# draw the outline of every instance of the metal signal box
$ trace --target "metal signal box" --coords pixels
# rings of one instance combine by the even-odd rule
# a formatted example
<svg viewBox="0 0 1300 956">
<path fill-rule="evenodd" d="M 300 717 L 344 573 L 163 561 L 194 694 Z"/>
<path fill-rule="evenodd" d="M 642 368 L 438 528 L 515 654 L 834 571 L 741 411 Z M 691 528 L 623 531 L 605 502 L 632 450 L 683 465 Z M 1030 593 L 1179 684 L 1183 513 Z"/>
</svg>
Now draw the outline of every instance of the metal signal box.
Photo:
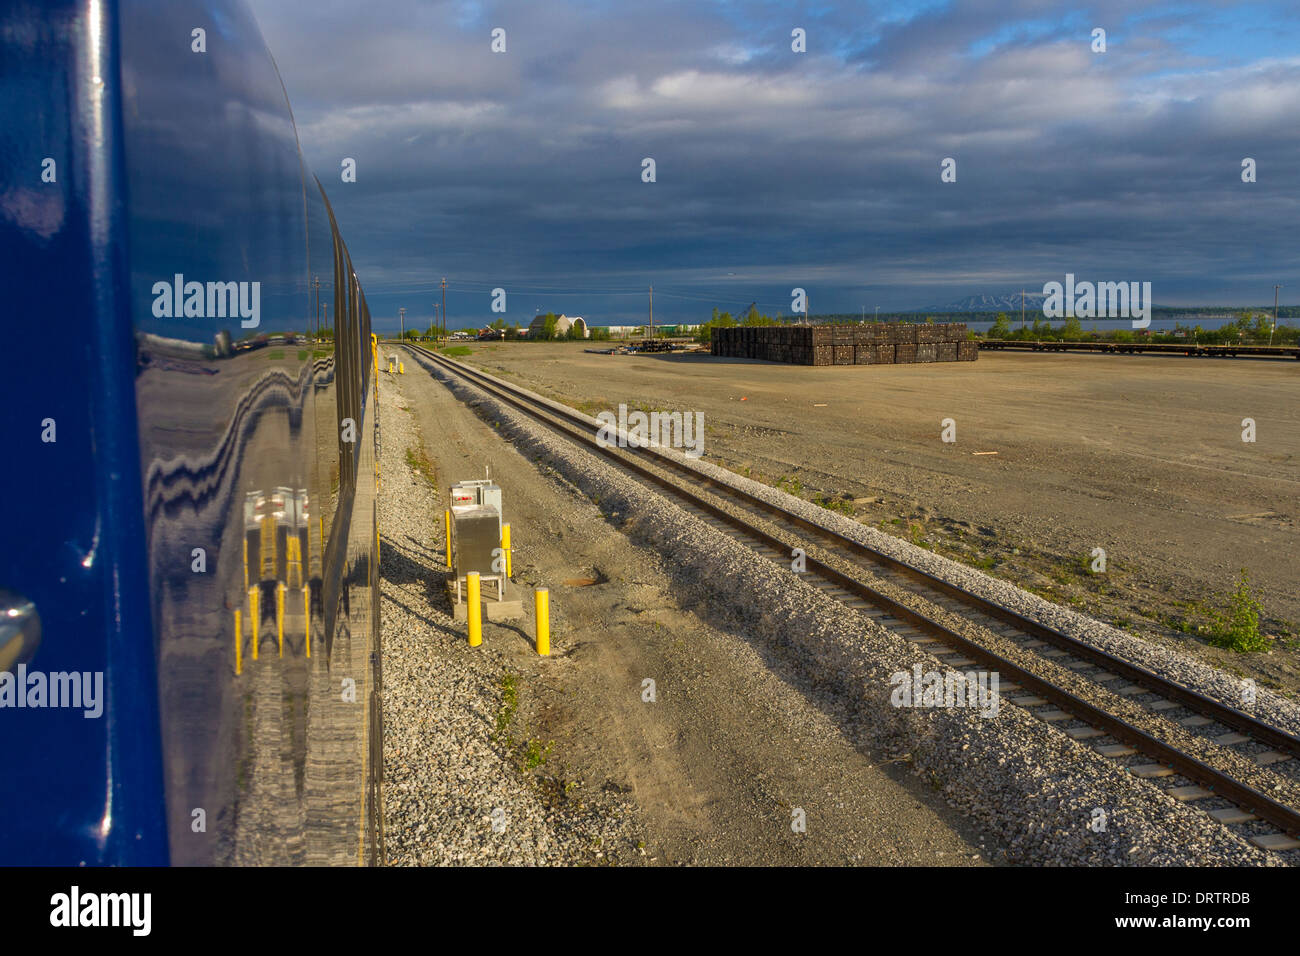
<svg viewBox="0 0 1300 956">
<path fill-rule="evenodd" d="M 468 572 L 477 571 L 484 578 L 501 576 L 499 550 L 501 546 L 500 530 L 500 515 L 495 507 L 481 506 L 462 506 L 452 508 L 452 519 L 456 573 L 462 580 Z M 494 559 L 497 559 L 498 569 L 493 569 Z"/>
<path fill-rule="evenodd" d="M 453 562 L 454 566 L 447 580 L 448 595 L 452 601 L 455 619 L 464 621 L 466 614 L 464 599 L 467 573 L 476 572 L 480 575 L 481 596 L 488 621 L 505 620 L 522 616 L 522 601 L 507 594 L 509 582 L 505 572 L 502 533 L 502 489 L 489 479 L 460 481 L 451 486 L 449 493 Z"/>
<path fill-rule="evenodd" d="M 503 512 L 501 488 L 489 479 L 461 481 L 451 487 L 449 499 L 453 516 L 461 509 L 473 507 L 493 507 L 498 514 L 497 536 L 499 541 L 501 516 Z"/>
</svg>

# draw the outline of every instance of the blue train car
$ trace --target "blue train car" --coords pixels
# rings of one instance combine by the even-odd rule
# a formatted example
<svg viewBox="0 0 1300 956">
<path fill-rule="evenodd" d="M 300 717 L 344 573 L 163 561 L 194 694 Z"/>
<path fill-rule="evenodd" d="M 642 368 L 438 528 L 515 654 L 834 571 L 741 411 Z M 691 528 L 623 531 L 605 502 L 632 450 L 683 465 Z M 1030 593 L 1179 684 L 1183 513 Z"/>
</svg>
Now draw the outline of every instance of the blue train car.
<svg viewBox="0 0 1300 956">
<path fill-rule="evenodd" d="M 284 87 L 250 11 L 236 0 L 7 0 L 0 8 L 0 255 L 4 269 L 4 520 L 0 527 L 0 864 L 359 864 L 382 857 L 376 492 L 378 429 L 370 314 L 327 198 L 304 164 Z"/>
</svg>

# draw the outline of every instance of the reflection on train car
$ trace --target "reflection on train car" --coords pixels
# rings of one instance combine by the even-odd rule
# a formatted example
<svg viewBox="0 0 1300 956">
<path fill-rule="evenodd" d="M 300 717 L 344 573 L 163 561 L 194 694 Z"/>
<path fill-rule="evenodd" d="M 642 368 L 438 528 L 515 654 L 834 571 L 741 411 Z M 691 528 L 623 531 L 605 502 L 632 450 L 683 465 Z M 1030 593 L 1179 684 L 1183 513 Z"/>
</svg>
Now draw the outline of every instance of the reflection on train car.
<svg viewBox="0 0 1300 956">
<path fill-rule="evenodd" d="M 48 230 L 0 217 L 0 254 L 17 269 L 10 299 L 16 314 L 61 314 L 83 323 L 58 364 L 37 363 L 28 323 L 14 333 L 19 363 L 5 373 L 26 401 L 23 417 L 57 417 L 60 439 L 15 477 L 19 501 L 58 495 L 70 504 L 53 516 L 18 515 L 3 531 L 5 552 L 28 560 L 5 568 L 0 587 L 15 587 L 14 608 L 33 608 L 20 640 L 5 640 L 35 667 L 104 673 L 110 719 L 98 722 L 51 712 L 0 712 L 7 772 L 0 776 L 0 813 L 25 825 L 0 828 L 0 863 L 358 864 L 382 859 L 380 665 L 378 635 L 377 409 L 371 315 L 325 190 L 305 168 L 284 88 L 243 0 L 50 0 L 14 3 L 0 15 L 0 74 L 24 103 L 4 127 L 11 143 L 55 155 L 66 176 L 42 187 L 63 212 Z M 208 289 L 257 289 L 255 321 L 189 299 L 190 282 Z M 194 23 L 218 23 L 197 59 L 188 40 Z M 0 197 L 29 188 L 6 163 L 0 174 Z M 187 296 L 183 310 L 154 294 L 156 286 Z"/>
</svg>

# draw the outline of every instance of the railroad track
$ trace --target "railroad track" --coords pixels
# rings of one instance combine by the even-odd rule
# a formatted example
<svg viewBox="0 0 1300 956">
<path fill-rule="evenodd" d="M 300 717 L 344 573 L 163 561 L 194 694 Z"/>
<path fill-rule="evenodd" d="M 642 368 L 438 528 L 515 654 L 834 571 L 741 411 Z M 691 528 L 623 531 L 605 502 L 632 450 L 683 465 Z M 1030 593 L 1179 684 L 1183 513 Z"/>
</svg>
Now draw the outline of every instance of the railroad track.
<svg viewBox="0 0 1300 956">
<path fill-rule="evenodd" d="M 979 665 L 1000 675 L 1000 693 L 1019 707 L 1184 802 L 1203 805 L 1209 815 L 1264 850 L 1280 853 L 1300 849 L 1300 812 L 1264 790 L 1300 793 L 1300 737 L 1122 658 L 1056 630 L 695 469 L 650 447 L 609 447 L 598 441 L 591 423 L 572 410 L 534 397 L 510 384 L 416 346 L 405 345 L 415 353 L 570 440 L 670 494 L 685 509 L 709 525 L 788 569 L 793 547 L 805 550 L 805 582 L 935 656 L 950 670 Z M 956 615 L 967 625 L 960 633 L 937 618 Z M 1062 680 L 1062 670 L 1077 678 Z"/>
</svg>

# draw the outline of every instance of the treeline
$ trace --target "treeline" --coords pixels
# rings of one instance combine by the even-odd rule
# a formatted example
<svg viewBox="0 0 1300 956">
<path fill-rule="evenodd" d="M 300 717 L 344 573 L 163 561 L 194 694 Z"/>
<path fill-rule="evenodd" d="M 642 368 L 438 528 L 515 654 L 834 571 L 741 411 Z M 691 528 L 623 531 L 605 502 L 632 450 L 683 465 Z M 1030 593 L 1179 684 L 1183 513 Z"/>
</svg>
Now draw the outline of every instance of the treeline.
<svg viewBox="0 0 1300 956">
<path fill-rule="evenodd" d="M 706 344 L 710 342 L 713 328 L 726 328 L 740 326 L 770 326 L 784 323 L 780 318 L 775 318 L 760 313 L 755 305 L 751 304 L 748 310 L 738 319 L 734 318 L 730 313 L 725 311 L 721 312 L 714 306 L 710 320 L 699 326 L 695 333 L 695 341 Z"/>
<path fill-rule="evenodd" d="M 1300 329 L 1280 320 L 1274 331 L 1272 315 L 1259 312 L 1244 311 L 1236 313 L 1236 320 L 1217 329 L 1208 330 L 1199 325 L 1189 326 L 1179 322 L 1173 330 L 1147 330 L 1150 334 L 1140 335 L 1138 330 L 1127 329 L 1101 330 L 1084 330 L 1079 318 L 1067 318 L 1059 327 L 1039 317 L 1023 327 L 1014 325 L 1005 313 L 998 313 L 985 338 L 1011 341 L 1098 341 L 1130 342 L 1138 340 L 1177 344 L 1190 341 L 1201 344 L 1268 344 L 1271 331 L 1273 344 L 1284 345 L 1296 344 L 1300 339 Z"/>
<path fill-rule="evenodd" d="M 528 330 L 528 326 L 522 326 L 517 322 L 507 324 L 504 319 L 498 318 L 489 323 L 488 328 L 504 333 L 503 338 L 507 341 L 586 341 L 580 328 L 573 324 L 565 333 L 558 332 L 558 316 L 551 311 L 544 315 L 544 323 L 539 334 L 524 335 Z M 405 337 L 412 340 L 437 339 L 441 330 L 437 326 L 431 325 L 422 333 L 417 330 L 406 330 Z M 591 327 L 590 340 L 606 341 L 610 339 L 609 329 L 600 327 Z M 477 335 L 480 330 L 476 329 L 459 330 Z"/>
</svg>

